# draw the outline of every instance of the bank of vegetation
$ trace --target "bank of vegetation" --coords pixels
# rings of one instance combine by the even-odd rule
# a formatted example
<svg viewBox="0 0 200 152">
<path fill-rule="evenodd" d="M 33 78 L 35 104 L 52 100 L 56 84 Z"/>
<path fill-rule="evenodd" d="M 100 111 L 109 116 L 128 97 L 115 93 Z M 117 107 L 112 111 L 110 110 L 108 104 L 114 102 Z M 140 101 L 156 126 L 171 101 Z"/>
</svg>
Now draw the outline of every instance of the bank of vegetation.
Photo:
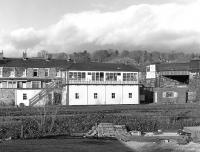
<svg viewBox="0 0 200 152">
<path fill-rule="evenodd" d="M 196 126 L 200 125 L 200 120 L 199 116 L 200 106 L 195 104 L 185 104 L 181 105 L 121 105 L 99 106 L 72 106 L 44 107 L 36 108 L 32 107 L 16 108 L 0 108 L 0 138 L 12 137 L 15 138 L 39 138 L 44 136 L 57 135 L 73 135 L 79 133 L 86 133 L 93 126 L 97 123 L 104 122 L 108 122 L 116 124 L 125 124 L 128 130 L 151 131 L 155 131 L 159 129 L 166 130 L 177 130 L 182 128 L 185 126 Z"/>
</svg>

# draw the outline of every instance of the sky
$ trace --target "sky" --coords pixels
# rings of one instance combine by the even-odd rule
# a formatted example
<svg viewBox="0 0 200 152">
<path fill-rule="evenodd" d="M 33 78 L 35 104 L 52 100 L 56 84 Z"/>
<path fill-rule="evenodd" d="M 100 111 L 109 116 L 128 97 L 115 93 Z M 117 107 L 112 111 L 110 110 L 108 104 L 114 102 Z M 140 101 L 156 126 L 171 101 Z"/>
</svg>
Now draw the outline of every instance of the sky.
<svg viewBox="0 0 200 152">
<path fill-rule="evenodd" d="M 102 49 L 135 50 L 142 49 L 153 51 L 183 51 L 187 53 L 198 52 L 200 48 L 200 0 L 0 0 L 0 50 L 3 50 L 5 56 L 21 56 L 22 52 L 26 50 L 31 55 L 36 55 L 39 50 L 46 50 L 53 53 L 58 52 L 63 52 L 70 53 L 76 51 L 81 51 L 85 50 L 92 51 Z"/>
</svg>

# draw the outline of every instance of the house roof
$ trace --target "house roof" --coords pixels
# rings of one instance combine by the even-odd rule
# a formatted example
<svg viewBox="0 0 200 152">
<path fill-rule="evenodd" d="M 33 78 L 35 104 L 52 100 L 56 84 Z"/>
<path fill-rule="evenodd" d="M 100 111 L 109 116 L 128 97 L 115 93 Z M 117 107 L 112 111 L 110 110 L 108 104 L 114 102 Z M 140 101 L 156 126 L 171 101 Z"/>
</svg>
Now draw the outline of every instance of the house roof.
<svg viewBox="0 0 200 152">
<path fill-rule="evenodd" d="M 162 64 L 157 64 L 157 66 L 156 67 L 158 72 L 167 71 L 189 71 L 190 70 L 190 66 L 189 63 L 166 63 Z"/>
<path fill-rule="evenodd" d="M 48 68 L 52 67 L 66 69 L 74 70 L 93 71 L 139 71 L 136 67 L 129 65 L 120 64 L 108 63 L 100 63 L 96 62 L 84 63 L 75 63 L 64 60 L 52 59 L 48 60 L 36 58 L 29 58 L 25 60 L 21 58 L 5 58 L 1 60 L 0 61 L 0 67 L 16 67 L 35 68 Z"/>
<path fill-rule="evenodd" d="M 5 58 L 2 60 L 0 60 L 0 66 L 3 67 L 18 67 L 35 68 L 42 68 L 59 67 L 63 67 L 63 66 L 68 64 L 69 63 L 65 60 L 56 60 L 54 59 L 50 60 L 31 58 L 29 58 L 25 60 L 21 58 Z"/>
<path fill-rule="evenodd" d="M 200 71 L 200 60 L 198 59 L 194 59 L 196 60 L 191 60 L 190 63 L 190 69 L 192 72 L 196 72 Z"/>
</svg>

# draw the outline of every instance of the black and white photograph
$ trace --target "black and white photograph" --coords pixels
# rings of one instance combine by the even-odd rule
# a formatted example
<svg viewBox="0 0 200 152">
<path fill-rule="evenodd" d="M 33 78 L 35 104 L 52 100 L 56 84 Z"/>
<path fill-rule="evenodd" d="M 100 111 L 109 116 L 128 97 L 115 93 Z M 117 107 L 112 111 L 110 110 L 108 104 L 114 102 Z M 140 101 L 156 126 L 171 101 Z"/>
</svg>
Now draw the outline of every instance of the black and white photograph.
<svg viewBox="0 0 200 152">
<path fill-rule="evenodd" d="M 200 152 L 200 0 L 0 0 L 0 152 Z"/>
</svg>

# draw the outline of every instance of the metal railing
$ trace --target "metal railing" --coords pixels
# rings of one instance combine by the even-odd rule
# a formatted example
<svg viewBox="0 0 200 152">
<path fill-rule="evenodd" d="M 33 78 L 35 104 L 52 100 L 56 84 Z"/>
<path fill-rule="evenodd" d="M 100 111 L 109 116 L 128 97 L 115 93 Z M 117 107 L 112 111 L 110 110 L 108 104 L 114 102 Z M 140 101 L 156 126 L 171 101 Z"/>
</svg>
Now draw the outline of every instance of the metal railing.
<svg viewBox="0 0 200 152">
<path fill-rule="evenodd" d="M 68 83 L 71 84 L 138 84 L 138 81 L 91 81 L 77 80 L 69 80 Z"/>
</svg>

